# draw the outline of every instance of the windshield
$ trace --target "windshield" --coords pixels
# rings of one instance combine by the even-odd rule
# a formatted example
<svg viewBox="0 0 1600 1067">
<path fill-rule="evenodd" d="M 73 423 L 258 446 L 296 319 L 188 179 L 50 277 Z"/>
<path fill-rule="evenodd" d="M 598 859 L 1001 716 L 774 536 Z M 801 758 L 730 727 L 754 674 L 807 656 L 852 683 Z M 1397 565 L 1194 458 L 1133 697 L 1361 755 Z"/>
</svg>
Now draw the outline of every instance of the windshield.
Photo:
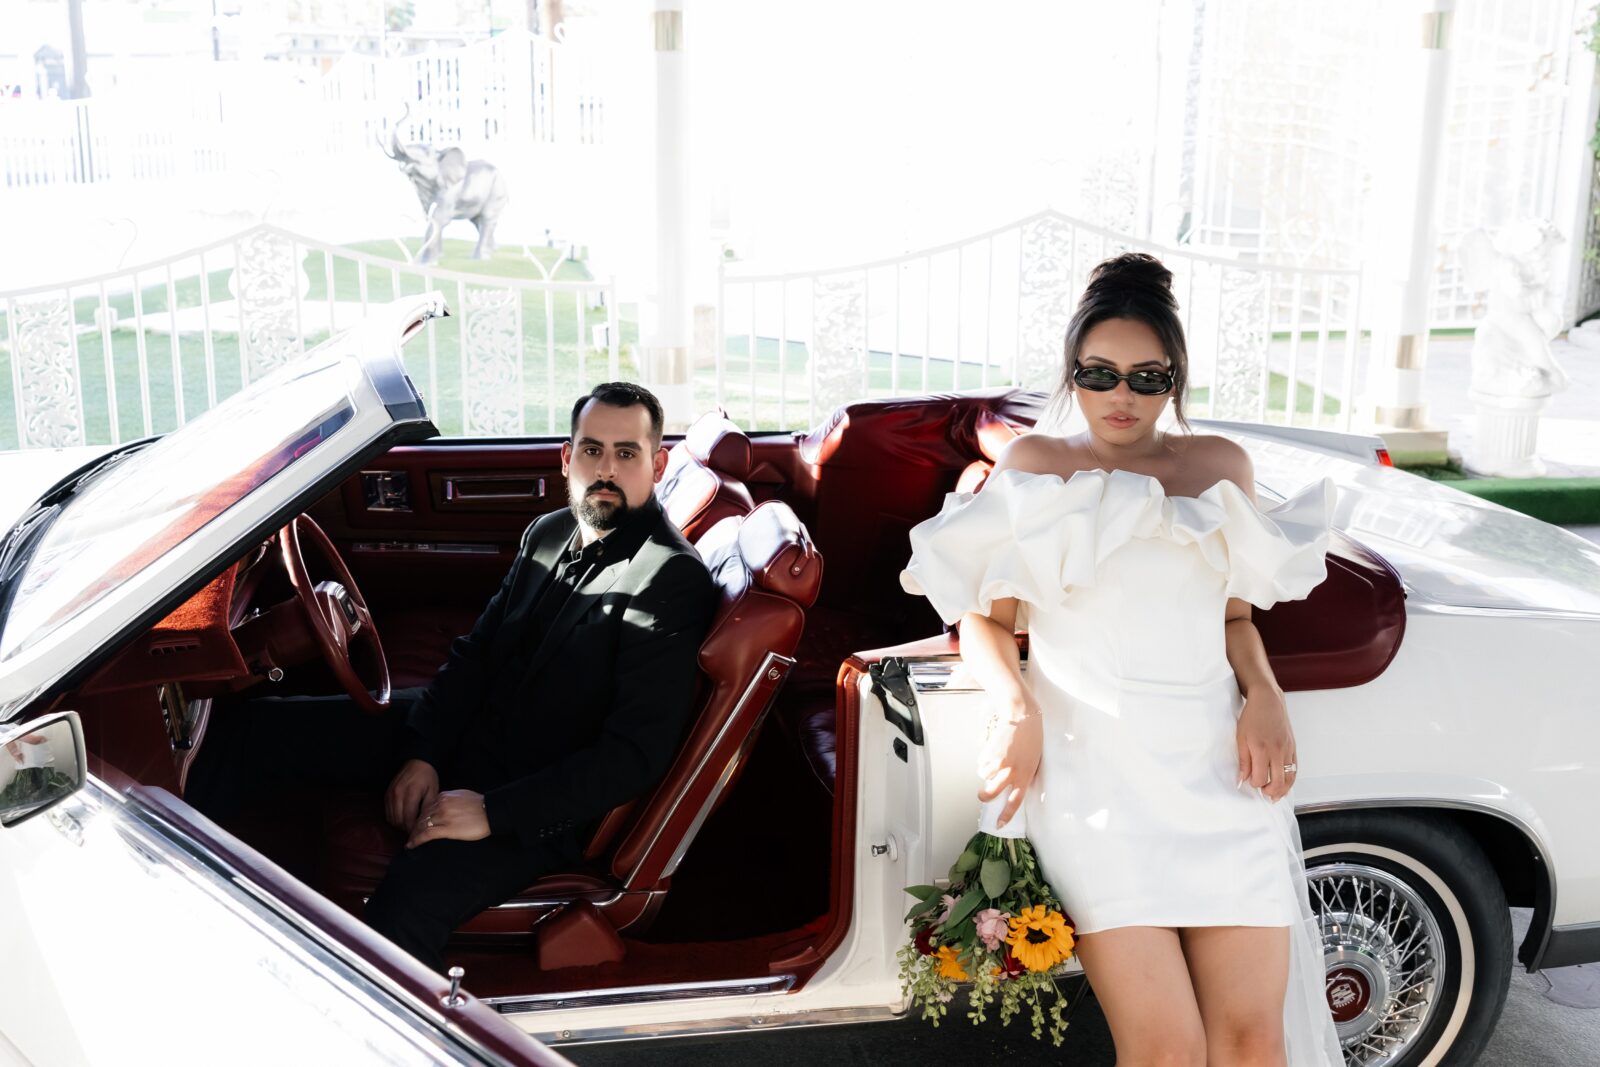
<svg viewBox="0 0 1600 1067">
<path fill-rule="evenodd" d="M 101 600 L 336 433 L 355 413 L 351 375 L 361 371 L 331 347 L 324 355 L 313 354 L 267 376 L 186 425 L 95 476 L 68 501 L 35 546 L 16 586 L 0 636 L 0 661 L 8 660 Z"/>
</svg>

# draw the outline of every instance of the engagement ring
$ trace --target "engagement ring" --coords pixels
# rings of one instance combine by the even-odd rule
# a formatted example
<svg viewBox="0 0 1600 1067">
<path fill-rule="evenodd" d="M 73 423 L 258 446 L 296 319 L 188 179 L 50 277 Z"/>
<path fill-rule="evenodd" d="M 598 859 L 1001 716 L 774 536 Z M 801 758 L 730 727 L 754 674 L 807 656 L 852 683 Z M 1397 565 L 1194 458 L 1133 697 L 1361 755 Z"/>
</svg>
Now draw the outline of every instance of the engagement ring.
<svg viewBox="0 0 1600 1067">
<path fill-rule="evenodd" d="M 1283 770 L 1285 774 L 1297 773 L 1297 763 L 1288 763 L 1283 766 Z"/>
</svg>

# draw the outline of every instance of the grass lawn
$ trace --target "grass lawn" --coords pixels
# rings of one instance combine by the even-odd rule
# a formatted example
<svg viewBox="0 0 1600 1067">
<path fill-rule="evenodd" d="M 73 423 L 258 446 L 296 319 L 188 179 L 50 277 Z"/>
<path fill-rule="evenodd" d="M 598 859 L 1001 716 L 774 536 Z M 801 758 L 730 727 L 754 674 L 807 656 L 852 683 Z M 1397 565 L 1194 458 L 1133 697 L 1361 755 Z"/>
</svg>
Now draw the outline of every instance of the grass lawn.
<svg viewBox="0 0 1600 1067">
<path fill-rule="evenodd" d="M 77 343 L 87 437 L 92 442 L 111 441 L 112 392 L 120 440 L 171 430 L 177 423 L 177 384 L 181 379 L 184 415 L 189 418 L 209 407 L 212 394 L 221 399 L 238 390 L 242 381 L 238 334 L 214 332 L 209 359 L 203 333 L 145 334 L 142 354 L 133 292 L 110 296 L 118 327 L 111 331 L 112 390 L 108 390 L 103 335 L 98 329 L 78 334 Z M 520 314 L 525 429 L 530 433 L 547 432 L 547 396 L 556 398 L 557 417 L 578 388 L 578 296 L 553 293 L 548 316 L 545 293 L 523 293 Z M 407 369 L 443 433 L 462 433 L 462 352 L 466 318 L 459 314 L 430 328 L 431 339 L 419 338 L 403 350 Z M 492 277 L 541 277 L 519 251 L 501 250 L 489 261 L 470 260 L 471 241 L 446 240 L 440 268 Z M 422 274 L 407 269 L 366 271 L 366 297 L 374 303 L 425 290 Z M 9 346 L 0 348 L 0 449 L 16 448 L 19 440 Z M 333 257 L 333 299 L 352 302 L 361 300 L 361 272 L 356 261 Z M 634 377 L 638 322 L 630 309 L 619 309 L 619 373 Z M 302 262 L 310 283 L 302 307 L 326 303 L 330 284 L 323 255 L 314 251 Z M 170 306 L 166 278 L 140 277 L 139 312 L 144 315 L 164 313 Z M 201 307 L 201 278 L 197 275 L 173 280 L 172 304 L 180 310 Z M 591 384 L 609 376 L 607 349 L 583 345 L 584 381 Z M 206 282 L 213 305 L 228 298 L 228 269 L 208 271 Z M 84 327 L 95 322 L 99 299 L 93 296 L 74 300 L 74 319 Z M 389 258 L 398 254 L 395 241 L 358 242 L 350 248 Z M 557 280 L 583 280 L 590 277 L 584 264 L 567 260 L 555 271 Z M 555 249 L 534 249 L 545 270 L 553 266 L 560 253 Z M 453 282 L 442 286 L 453 308 L 458 308 L 464 296 Z M 584 327 L 606 322 L 603 308 L 586 311 Z M 306 338 L 308 347 L 327 338 L 325 329 Z M 547 340 L 553 336 L 554 366 L 546 358 Z M 0 313 L 0 339 L 8 329 Z M 414 253 L 419 241 L 407 242 Z"/>
</svg>

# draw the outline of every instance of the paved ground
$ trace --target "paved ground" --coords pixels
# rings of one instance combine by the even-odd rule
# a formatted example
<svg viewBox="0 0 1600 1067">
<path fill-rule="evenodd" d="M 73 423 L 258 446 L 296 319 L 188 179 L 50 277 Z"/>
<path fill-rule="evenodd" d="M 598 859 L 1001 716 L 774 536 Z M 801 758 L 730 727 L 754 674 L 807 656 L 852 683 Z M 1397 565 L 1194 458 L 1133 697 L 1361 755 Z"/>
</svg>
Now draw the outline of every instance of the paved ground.
<svg viewBox="0 0 1600 1067">
<path fill-rule="evenodd" d="M 938 1029 L 913 1021 L 650 1043 L 567 1048 L 561 1051 L 582 1067 L 612 1067 L 645 1063 L 667 1067 L 739 1067 L 760 1061 L 765 1067 L 799 1067 L 945 1063 L 960 1064 L 1053 1065 L 1065 1063 L 1081 1067 L 1111 1067 L 1115 1058 L 1101 1011 L 1092 997 L 1085 1000 L 1073 1020 L 1063 1049 L 1037 1045 L 1016 1022 L 1008 1029 L 993 1023 L 975 1028 L 961 1018 Z M 1516 968 L 1502 1017 L 1478 1064 L 1484 1067 L 1582 1067 L 1600 1062 L 1600 965 L 1558 969 L 1531 976 Z M 1528 920 L 1527 911 L 1513 910 L 1514 940 L 1519 942 Z"/>
</svg>

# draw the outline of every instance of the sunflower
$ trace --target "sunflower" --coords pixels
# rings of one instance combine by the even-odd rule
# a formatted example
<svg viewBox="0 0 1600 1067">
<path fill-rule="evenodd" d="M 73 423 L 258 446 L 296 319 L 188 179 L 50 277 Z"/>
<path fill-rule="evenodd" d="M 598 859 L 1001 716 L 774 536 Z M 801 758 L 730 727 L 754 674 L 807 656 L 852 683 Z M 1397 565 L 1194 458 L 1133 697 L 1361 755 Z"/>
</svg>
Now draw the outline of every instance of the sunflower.
<svg viewBox="0 0 1600 1067">
<path fill-rule="evenodd" d="M 1029 971 L 1046 971 L 1070 957 L 1075 946 L 1072 930 L 1060 912 L 1047 910 L 1044 905 L 1024 909 L 1010 921 L 1010 933 L 1006 940 L 1015 955 Z"/>
<path fill-rule="evenodd" d="M 963 982 L 969 980 L 969 976 L 964 969 L 960 961 L 958 952 L 953 946 L 943 945 L 937 949 L 938 970 L 939 976 Z"/>
</svg>

